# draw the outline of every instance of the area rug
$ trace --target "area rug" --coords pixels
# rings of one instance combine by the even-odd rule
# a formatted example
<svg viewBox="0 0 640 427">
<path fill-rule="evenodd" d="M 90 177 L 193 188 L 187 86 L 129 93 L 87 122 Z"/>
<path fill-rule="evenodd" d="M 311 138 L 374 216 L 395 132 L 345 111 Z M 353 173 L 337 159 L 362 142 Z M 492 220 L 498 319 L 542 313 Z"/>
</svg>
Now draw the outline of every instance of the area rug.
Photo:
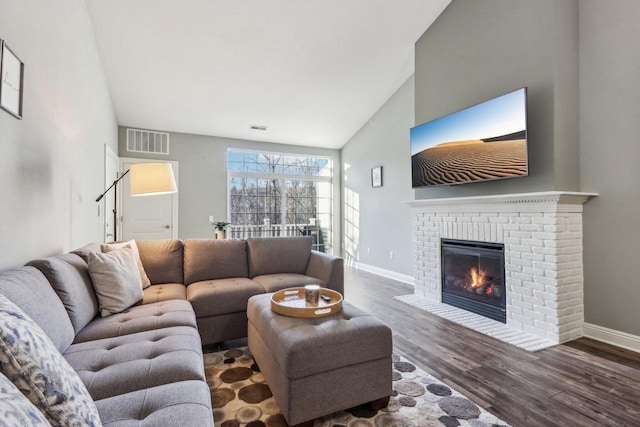
<svg viewBox="0 0 640 427">
<path fill-rule="evenodd" d="M 528 351 L 533 352 L 558 345 L 554 341 L 511 327 L 505 324 L 465 310 L 446 304 L 434 301 L 418 295 L 412 294 L 393 297 L 397 300 L 440 317 L 447 319 L 473 330 L 498 339 Z"/>
<path fill-rule="evenodd" d="M 476 405 L 471 401 L 395 353 L 393 357 L 393 392 L 388 407 L 378 411 L 371 410 L 366 407 L 357 407 L 335 413 L 315 420 L 314 427 L 454 427 L 458 426 L 481 427 L 509 426 L 504 422 Z M 211 391 L 214 421 L 216 427 L 284 427 L 288 426 L 264 378 L 247 347 L 238 348 L 204 355 L 206 377 Z"/>
</svg>

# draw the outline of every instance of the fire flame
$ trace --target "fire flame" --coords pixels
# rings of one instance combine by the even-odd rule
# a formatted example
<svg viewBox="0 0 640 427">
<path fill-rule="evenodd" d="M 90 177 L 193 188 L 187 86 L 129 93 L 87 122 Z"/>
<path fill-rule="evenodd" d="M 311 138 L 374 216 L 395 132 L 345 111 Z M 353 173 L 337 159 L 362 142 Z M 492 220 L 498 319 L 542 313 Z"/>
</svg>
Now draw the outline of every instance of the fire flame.
<svg viewBox="0 0 640 427">
<path fill-rule="evenodd" d="M 492 284 L 488 286 L 486 290 L 486 294 L 490 296 L 491 295 L 493 294 L 493 289 L 494 285 Z"/>
<path fill-rule="evenodd" d="M 485 281 L 485 276 L 486 272 L 483 270 L 479 270 L 474 267 L 472 267 L 470 272 L 471 278 L 471 282 L 470 284 L 473 289 L 475 289 L 483 285 Z"/>
</svg>

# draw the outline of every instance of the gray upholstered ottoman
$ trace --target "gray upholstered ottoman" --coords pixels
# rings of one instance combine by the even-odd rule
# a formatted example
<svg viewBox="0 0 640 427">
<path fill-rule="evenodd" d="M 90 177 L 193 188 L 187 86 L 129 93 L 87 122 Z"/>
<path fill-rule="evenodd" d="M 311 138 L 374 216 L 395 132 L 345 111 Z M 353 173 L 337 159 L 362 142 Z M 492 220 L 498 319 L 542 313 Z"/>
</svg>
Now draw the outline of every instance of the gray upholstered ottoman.
<svg viewBox="0 0 640 427">
<path fill-rule="evenodd" d="M 248 304 L 248 342 L 250 349 L 289 425 L 297 425 L 334 412 L 367 403 L 378 409 L 385 406 L 392 391 L 392 335 L 390 329 L 372 316 L 344 302 L 342 311 L 331 316 L 313 319 L 287 317 L 272 312 L 270 305 L 271 293 L 250 297 Z"/>
</svg>

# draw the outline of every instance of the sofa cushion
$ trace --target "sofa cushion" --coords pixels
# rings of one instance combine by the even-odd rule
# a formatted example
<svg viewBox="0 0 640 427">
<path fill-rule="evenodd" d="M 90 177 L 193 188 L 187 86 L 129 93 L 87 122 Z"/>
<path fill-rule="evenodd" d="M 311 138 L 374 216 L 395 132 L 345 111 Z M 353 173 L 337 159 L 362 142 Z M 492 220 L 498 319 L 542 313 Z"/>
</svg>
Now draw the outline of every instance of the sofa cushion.
<svg viewBox="0 0 640 427">
<path fill-rule="evenodd" d="M 214 427 L 214 423 L 211 408 L 209 385 L 202 381 L 182 381 L 132 392 L 96 401 L 97 405 L 104 427 L 135 427 L 182 426 Z"/>
<path fill-rule="evenodd" d="M 287 288 L 296 287 L 302 287 L 311 284 L 318 285 L 322 287 L 326 287 L 326 283 L 319 279 L 300 274 L 288 273 L 283 273 L 281 274 L 273 274 L 257 276 L 252 279 L 252 280 L 260 285 L 267 293 L 274 292 Z"/>
<path fill-rule="evenodd" d="M 264 293 L 264 289 L 256 283 L 249 279 L 245 278 L 231 278 L 227 279 L 212 280 L 193 283 L 187 287 L 187 299 L 192 305 L 198 318 L 246 311 L 247 301 L 251 296 Z"/>
<path fill-rule="evenodd" d="M 170 240 L 160 240 L 136 241 L 143 266 L 150 280 L 151 284 L 174 283 L 184 283 L 183 270 L 183 241 L 176 239 Z"/>
<path fill-rule="evenodd" d="M 247 239 L 248 251 L 249 277 L 251 278 L 262 275 L 281 273 L 290 273 L 305 274 L 312 246 L 312 237 L 307 236 L 305 237 L 284 237 L 262 238 L 251 238 Z"/>
<path fill-rule="evenodd" d="M 74 344 L 65 352 L 64 356 L 83 381 L 94 399 L 100 399 L 164 384 L 187 380 L 205 380 L 200 336 L 195 328 L 184 326 L 179 327 L 165 328 Z"/>
<path fill-rule="evenodd" d="M 74 339 L 74 329 L 64 306 L 43 274 L 34 267 L 28 266 L 0 272 L 0 294 L 4 295 L 11 301 L 23 310 L 49 337 L 60 352 L 65 351 Z"/>
<path fill-rule="evenodd" d="M 27 314 L 5 297 L 0 294 L 0 364 L 3 372 L 16 386 L 45 416 L 53 426 L 101 426 L 100 419 L 94 403 L 79 377 L 65 360 L 45 333 Z"/>
<path fill-rule="evenodd" d="M 147 304 L 175 299 L 180 300 L 186 300 L 186 286 L 181 284 L 166 283 L 168 284 L 159 284 L 150 286 L 143 291 L 143 296 L 142 305 Z"/>
<path fill-rule="evenodd" d="M 139 251 L 136 244 L 136 240 L 129 240 L 129 241 L 106 244 L 101 244 L 101 249 L 102 253 L 109 252 L 120 249 L 126 246 L 130 246 L 133 250 L 137 265 L 140 275 L 143 289 L 144 289 L 151 285 L 150 281 L 145 271 L 139 256 Z"/>
<path fill-rule="evenodd" d="M 98 313 L 98 302 L 88 270 L 87 264 L 80 256 L 71 253 L 64 255 L 31 261 L 27 264 L 37 268 L 45 275 L 67 311 L 76 334 L 89 323 Z"/>
<path fill-rule="evenodd" d="M 88 268 L 98 300 L 100 313 L 103 317 L 123 311 L 142 300 L 143 290 L 134 250 L 131 246 L 126 246 L 108 253 L 100 253 L 94 252 L 89 255 Z"/>
<path fill-rule="evenodd" d="M 10 380 L 0 373 L 0 424 L 4 427 L 23 427 L 27 426 L 34 427 L 46 427 L 51 425 L 37 407 L 34 406 Z"/>
<path fill-rule="evenodd" d="M 103 318 L 96 318 L 76 335 L 74 343 L 115 337 L 126 334 L 131 334 L 161 328 L 177 326 L 188 326 L 196 329 L 196 321 L 194 312 L 190 303 L 185 300 L 172 300 L 131 307 L 123 312 Z"/>
<path fill-rule="evenodd" d="M 245 240 L 237 239 L 187 239 L 184 244 L 184 279 L 186 285 L 199 281 L 221 279 L 239 277 L 248 277 L 247 252 L 247 245 Z"/>
</svg>

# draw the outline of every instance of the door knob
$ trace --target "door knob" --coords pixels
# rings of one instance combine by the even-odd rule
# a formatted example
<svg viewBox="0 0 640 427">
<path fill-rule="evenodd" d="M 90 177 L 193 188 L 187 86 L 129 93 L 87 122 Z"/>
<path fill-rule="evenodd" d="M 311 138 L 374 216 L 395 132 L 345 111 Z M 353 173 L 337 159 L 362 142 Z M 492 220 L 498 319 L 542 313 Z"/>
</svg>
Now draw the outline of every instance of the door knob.
<svg viewBox="0 0 640 427">
<path fill-rule="evenodd" d="M 162 227 L 162 228 L 169 229 L 172 227 L 169 225 L 165 225 L 163 226 Z"/>
</svg>

